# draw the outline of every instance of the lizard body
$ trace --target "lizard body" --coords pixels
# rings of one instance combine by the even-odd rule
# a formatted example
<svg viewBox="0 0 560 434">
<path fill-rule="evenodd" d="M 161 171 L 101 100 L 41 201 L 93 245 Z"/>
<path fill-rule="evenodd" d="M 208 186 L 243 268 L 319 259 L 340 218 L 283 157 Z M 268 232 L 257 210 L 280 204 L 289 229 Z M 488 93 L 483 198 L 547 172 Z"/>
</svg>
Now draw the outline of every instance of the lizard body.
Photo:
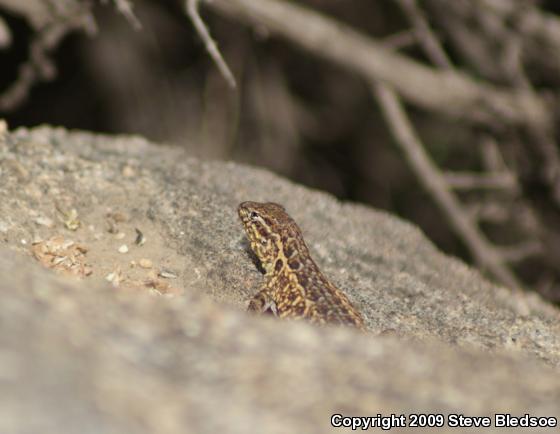
<svg viewBox="0 0 560 434">
<path fill-rule="evenodd" d="M 365 329 L 363 317 L 350 301 L 346 295 L 325 277 L 311 257 L 300 228 L 280 204 L 272 203 L 244 202 L 239 205 L 238 212 L 253 251 L 260 261 L 265 273 L 264 284 L 250 302 L 247 310 L 260 313 L 270 311 L 282 318 L 303 318 L 317 324 L 340 324 L 353 326 L 360 329 Z"/>
</svg>

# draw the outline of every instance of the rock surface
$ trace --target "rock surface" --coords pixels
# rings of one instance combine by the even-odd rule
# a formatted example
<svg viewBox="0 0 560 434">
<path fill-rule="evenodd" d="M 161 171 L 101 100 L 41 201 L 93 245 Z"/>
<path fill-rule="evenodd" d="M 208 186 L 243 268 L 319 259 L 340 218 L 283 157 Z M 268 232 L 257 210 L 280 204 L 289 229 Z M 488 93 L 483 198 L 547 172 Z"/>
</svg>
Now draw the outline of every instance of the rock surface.
<svg viewBox="0 0 560 434">
<path fill-rule="evenodd" d="M 459 261 L 439 253 L 417 228 L 391 215 L 360 206 L 341 203 L 327 195 L 298 186 L 265 171 L 230 163 L 191 160 L 177 149 L 153 145 L 140 138 L 99 136 L 44 127 L 8 133 L 0 141 L 0 433 L 215 433 L 317 433 L 331 431 L 330 416 L 335 413 L 366 416 L 428 412 L 491 416 L 496 412 L 560 417 L 560 313 L 535 296 L 494 286 Z M 304 323 L 252 317 L 244 312 L 245 304 L 262 278 L 253 263 L 236 214 L 236 205 L 244 200 L 281 202 L 300 224 L 316 261 L 330 278 L 347 292 L 366 317 L 371 333 L 366 335 L 342 328 L 316 328 Z M 44 267 L 80 277 L 56 276 Z"/>
</svg>

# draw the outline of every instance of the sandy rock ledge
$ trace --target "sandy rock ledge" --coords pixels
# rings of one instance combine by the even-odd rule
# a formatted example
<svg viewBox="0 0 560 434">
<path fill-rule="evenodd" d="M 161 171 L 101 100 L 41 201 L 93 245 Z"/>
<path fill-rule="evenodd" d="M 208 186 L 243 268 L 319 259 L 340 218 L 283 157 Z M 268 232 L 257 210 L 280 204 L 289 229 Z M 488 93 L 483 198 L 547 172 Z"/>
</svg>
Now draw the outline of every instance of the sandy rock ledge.
<svg viewBox="0 0 560 434">
<path fill-rule="evenodd" d="M 499 412 L 560 417 L 560 313 L 535 296 L 494 286 L 464 264 L 437 251 L 416 227 L 391 215 L 365 207 L 341 203 L 330 196 L 298 186 L 266 171 L 231 163 L 196 161 L 174 148 L 154 145 L 141 138 L 102 136 L 44 127 L 18 130 L 0 137 L 0 433 L 40 433 L 309 433 L 340 432 L 330 426 L 331 414 L 372 416 L 377 414 L 444 413 L 489 416 Z M 236 205 L 243 200 L 274 201 L 284 204 L 302 228 L 316 261 L 333 281 L 346 291 L 365 316 L 371 333 L 365 335 L 343 328 L 316 328 L 306 324 L 247 316 L 244 305 L 262 279 L 251 258 L 236 214 Z"/>
</svg>

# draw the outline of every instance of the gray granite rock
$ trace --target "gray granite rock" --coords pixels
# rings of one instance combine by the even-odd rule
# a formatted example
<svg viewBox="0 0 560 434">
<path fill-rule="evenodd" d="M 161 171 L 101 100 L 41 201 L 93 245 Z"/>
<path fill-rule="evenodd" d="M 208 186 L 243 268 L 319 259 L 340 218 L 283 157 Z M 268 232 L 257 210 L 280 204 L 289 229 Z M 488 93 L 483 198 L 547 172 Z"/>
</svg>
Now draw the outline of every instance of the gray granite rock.
<svg viewBox="0 0 560 434">
<path fill-rule="evenodd" d="M 140 138 L 99 136 L 44 127 L 31 130 L 17 130 L 0 140 L 0 433 L 116 433 L 255 432 L 262 433 L 327 432 L 332 413 L 369 416 L 379 414 L 432 412 L 490 416 L 497 412 L 560 416 L 560 313 L 537 297 L 493 285 L 459 261 L 441 254 L 414 226 L 388 214 L 357 205 L 340 203 L 328 195 L 297 186 L 266 171 L 231 163 L 196 161 L 174 148 L 153 145 Z M 302 228 L 316 261 L 333 281 L 345 290 L 366 316 L 371 333 L 366 336 L 347 329 L 316 328 L 303 323 L 253 317 L 244 312 L 245 304 L 262 279 L 250 257 L 235 210 L 242 200 L 282 202 Z M 55 261 L 85 261 L 91 274 L 77 281 L 40 268 L 52 256 L 38 257 L 35 246 L 52 239 L 84 248 Z M 136 228 L 142 232 L 146 243 L 138 246 Z M 142 259 L 151 261 L 153 268 L 138 266 Z"/>
</svg>

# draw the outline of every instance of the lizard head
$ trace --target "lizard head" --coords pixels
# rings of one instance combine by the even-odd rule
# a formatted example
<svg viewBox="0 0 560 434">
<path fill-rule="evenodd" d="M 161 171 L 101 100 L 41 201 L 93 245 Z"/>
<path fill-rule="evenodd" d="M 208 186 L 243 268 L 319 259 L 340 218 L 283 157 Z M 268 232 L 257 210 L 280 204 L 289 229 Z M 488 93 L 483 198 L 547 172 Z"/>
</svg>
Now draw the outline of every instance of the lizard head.
<svg viewBox="0 0 560 434">
<path fill-rule="evenodd" d="M 288 238 L 294 236 L 294 231 L 299 233 L 299 229 L 294 221 L 280 204 L 272 203 L 244 202 L 238 206 L 238 213 L 243 225 L 253 251 L 257 256 L 266 272 L 269 273 L 273 271 L 277 259 L 282 253 L 282 243 Z"/>
</svg>

